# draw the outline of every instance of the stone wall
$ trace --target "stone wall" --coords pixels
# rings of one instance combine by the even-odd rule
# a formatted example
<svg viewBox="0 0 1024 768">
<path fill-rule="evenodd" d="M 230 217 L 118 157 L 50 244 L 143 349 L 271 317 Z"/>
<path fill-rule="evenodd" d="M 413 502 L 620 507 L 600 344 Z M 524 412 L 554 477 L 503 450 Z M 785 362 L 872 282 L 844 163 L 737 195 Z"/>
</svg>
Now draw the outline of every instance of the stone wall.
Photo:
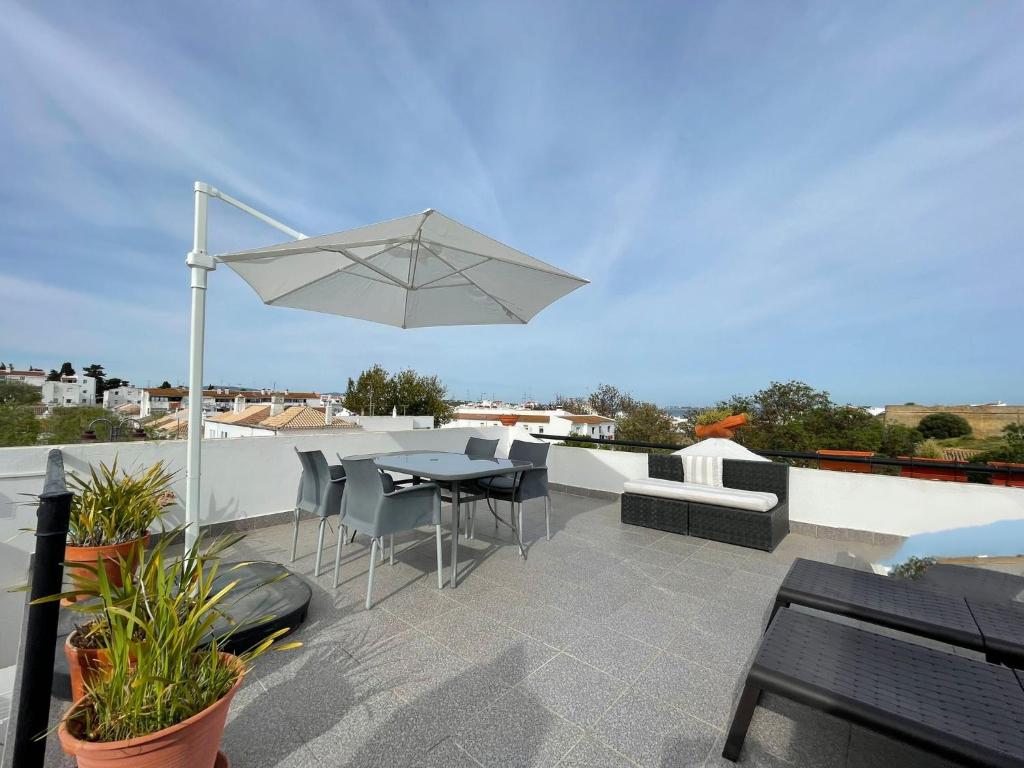
<svg viewBox="0 0 1024 768">
<path fill-rule="evenodd" d="M 886 423 L 916 427 L 924 416 L 934 413 L 944 412 L 963 416 L 971 426 L 974 436 L 983 438 L 1000 435 L 1003 427 L 1011 423 L 1024 423 L 1024 406 L 1016 405 L 997 406 L 991 405 L 972 406 L 968 405 L 934 406 L 910 405 L 887 405 L 884 416 Z"/>
</svg>

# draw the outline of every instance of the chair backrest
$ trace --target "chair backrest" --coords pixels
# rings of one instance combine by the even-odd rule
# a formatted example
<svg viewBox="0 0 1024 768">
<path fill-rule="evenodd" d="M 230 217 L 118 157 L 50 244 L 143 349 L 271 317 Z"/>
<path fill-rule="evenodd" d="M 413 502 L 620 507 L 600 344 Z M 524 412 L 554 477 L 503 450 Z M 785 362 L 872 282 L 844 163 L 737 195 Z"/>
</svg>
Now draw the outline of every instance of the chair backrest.
<svg viewBox="0 0 1024 768">
<path fill-rule="evenodd" d="M 528 461 L 536 465 L 541 466 L 545 465 L 550 445 L 546 442 L 533 442 L 514 440 L 509 451 L 508 458 L 514 460 L 519 460 Z"/>
<path fill-rule="evenodd" d="M 326 498 L 330 474 L 329 466 L 322 452 L 318 450 L 306 451 L 295 450 L 302 467 L 302 474 L 300 478 L 297 496 L 296 505 L 300 510 L 312 514 L 319 514 L 319 508 Z"/>
<path fill-rule="evenodd" d="M 546 467 L 545 469 L 530 470 L 522 473 L 515 493 L 516 501 L 520 502 L 548 496 L 549 491 Z M 538 467 L 545 467 L 550 444 L 546 442 L 513 441 L 509 451 L 509 459 L 528 461 Z"/>
<path fill-rule="evenodd" d="M 357 527 L 374 527 L 384 498 L 384 491 L 380 472 L 373 457 L 369 458 L 341 458 L 346 474 L 346 485 L 343 506 L 345 520 Z"/>
<path fill-rule="evenodd" d="M 494 458 L 499 441 L 497 438 L 492 440 L 475 437 L 468 438 L 464 453 L 472 459 L 489 459 Z"/>
</svg>

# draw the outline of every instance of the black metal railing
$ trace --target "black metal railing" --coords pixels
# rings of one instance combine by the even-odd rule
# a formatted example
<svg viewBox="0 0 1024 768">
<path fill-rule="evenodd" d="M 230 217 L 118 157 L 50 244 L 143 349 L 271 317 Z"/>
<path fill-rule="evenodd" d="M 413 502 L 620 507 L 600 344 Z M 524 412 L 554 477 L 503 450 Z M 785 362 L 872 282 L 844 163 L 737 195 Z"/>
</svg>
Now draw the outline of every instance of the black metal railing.
<svg viewBox="0 0 1024 768">
<path fill-rule="evenodd" d="M 911 457 L 897 458 L 878 456 L 864 457 L 794 451 L 776 451 L 752 450 L 753 453 L 769 458 L 776 458 L 794 461 L 814 462 L 820 466 L 820 462 L 826 462 L 886 467 L 928 469 L 947 469 L 965 473 L 972 473 L 1012 477 L 1024 477 L 1024 467 L 1005 467 L 956 461 L 926 460 Z M 687 446 L 675 444 L 668 444 L 601 438 L 578 435 L 556 435 L 541 433 L 530 433 L 533 438 L 571 443 L 590 443 L 602 445 L 645 448 L 655 450 L 677 450 Z"/>
</svg>

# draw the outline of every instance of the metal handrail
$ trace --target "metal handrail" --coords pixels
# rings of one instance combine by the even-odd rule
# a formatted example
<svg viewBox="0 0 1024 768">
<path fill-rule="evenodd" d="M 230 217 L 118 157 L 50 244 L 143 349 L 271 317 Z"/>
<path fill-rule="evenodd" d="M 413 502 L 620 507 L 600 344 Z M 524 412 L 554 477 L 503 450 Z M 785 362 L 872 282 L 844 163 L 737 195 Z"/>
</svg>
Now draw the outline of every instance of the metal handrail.
<svg viewBox="0 0 1024 768">
<path fill-rule="evenodd" d="M 857 464 L 917 468 L 954 469 L 966 472 L 1001 475 L 1024 475 L 1024 467 L 998 467 L 985 464 L 977 464 L 966 462 L 908 458 L 841 456 L 825 455 L 809 452 L 752 450 L 752 453 L 769 458 L 780 458 L 816 461 L 830 461 Z M 547 440 L 571 442 L 585 442 L 606 445 L 647 448 L 658 450 L 676 450 L 686 447 L 682 445 L 590 437 L 575 435 L 554 435 L 543 433 L 530 433 L 531 437 Z"/>
</svg>

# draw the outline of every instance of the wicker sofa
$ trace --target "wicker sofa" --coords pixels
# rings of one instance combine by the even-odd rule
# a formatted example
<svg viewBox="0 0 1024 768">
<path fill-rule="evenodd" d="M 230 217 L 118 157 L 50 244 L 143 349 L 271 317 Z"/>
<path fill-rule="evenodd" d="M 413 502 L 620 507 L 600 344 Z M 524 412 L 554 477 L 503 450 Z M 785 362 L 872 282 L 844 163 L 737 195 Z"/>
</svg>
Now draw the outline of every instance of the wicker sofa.
<svg viewBox="0 0 1024 768">
<path fill-rule="evenodd" d="M 725 488 L 747 491 L 770 492 L 777 497 L 778 503 L 766 511 L 754 511 L 707 503 L 626 492 L 621 496 L 621 521 L 626 523 L 769 551 L 773 550 L 789 531 L 788 500 L 788 466 L 776 463 L 731 459 L 723 459 L 723 484 Z M 684 482 L 683 464 L 679 456 L 652 454 L 648 456 L 649 478 Z"/>
</svg>

